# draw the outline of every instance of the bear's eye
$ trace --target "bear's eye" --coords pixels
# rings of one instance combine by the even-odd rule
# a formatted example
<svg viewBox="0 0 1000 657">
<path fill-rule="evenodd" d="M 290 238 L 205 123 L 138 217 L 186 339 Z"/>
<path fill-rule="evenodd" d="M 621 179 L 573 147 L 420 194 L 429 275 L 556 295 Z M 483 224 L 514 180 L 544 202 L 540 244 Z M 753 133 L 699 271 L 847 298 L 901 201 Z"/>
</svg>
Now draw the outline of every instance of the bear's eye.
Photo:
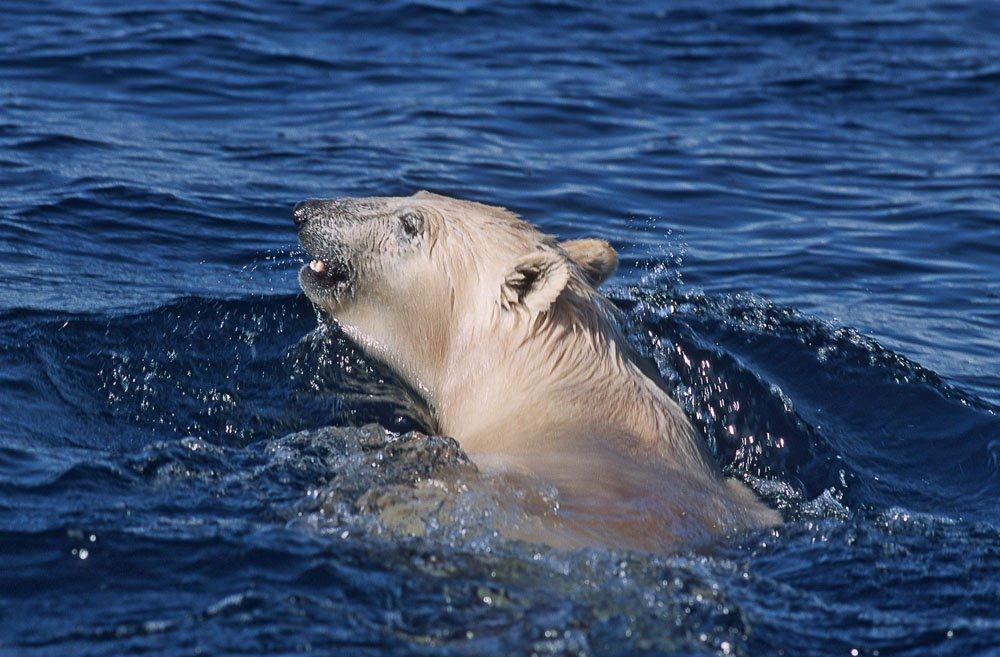
<svg viewBox="0 0 1000 657">
<path fill-rule="evenodd" d="M 418 213 L 408 212 L 400 216 L 400 224 L 404 234 L 411 238 L 415 237 L 421 233 L 423 226 L 423 219 Z"/>
</svg>

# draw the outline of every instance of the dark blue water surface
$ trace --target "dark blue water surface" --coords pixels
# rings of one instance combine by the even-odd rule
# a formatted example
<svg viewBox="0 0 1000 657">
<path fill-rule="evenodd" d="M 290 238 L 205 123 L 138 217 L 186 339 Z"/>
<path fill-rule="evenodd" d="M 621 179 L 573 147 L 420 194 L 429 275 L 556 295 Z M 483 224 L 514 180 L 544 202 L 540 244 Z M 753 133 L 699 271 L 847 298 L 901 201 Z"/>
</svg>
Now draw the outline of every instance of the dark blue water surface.
<svg viewBox="0 0 1000 657">
<path fill-rule="evenodd" d="M 0 655 L 232 654 L 607 655 L 997 655 L 1000 630 L 1000 13 L 995 3 L 907 2 L 393 2 L 122 2 L 6 0 L 0 17 Z M 295 284 L 301 257 L 291 228 L 290 207 L 307 196 L 410 194 L 420 188 L 508 206 L 560 237 L 601 236 L 615 244 L 623 264 L 606 291 L 623 308 L 634 343 L 655 361 L 729 473 L 747 481 L 787 517 L 780 530 L 734 538 L 708 554 L 654 555 L 559 551 L 502 537 L 508 515 L 450 442 L 367 429 L 295 433 L 330 425 L 406 432 L 423 426 L 403 390 L 331 328 L 322 328 Z M 433 487 L 440 468 L 465 471 L 471 488 Z"/>
</svg>

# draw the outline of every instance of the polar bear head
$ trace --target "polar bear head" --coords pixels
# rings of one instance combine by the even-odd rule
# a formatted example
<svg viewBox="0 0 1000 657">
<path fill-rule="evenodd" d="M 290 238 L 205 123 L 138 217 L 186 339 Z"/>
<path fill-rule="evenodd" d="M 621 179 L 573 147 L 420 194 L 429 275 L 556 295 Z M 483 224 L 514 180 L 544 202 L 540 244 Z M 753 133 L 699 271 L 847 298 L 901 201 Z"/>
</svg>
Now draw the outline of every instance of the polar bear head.
<svg viewBox="0 0 1000 657">
<path fill-rule="evenodd" d="M 387 363 L 419 390 L 431 393 L 443 373 L 441 367 L 453 360 L 457 349 L 489 349 L 490 343 L 516 344 L 558 317 L 563 321 L 587 323 L 606 311 L 594 288 L 612 274 L 618 261 L 615 251 L 603 240 L 587 239 L 558 242 L 504 209 L 425 192 L 406 197 L 346 198 L 304 201 L 295 207 L 294 218 L 302 244 L 313 260 L 299 272 L 299 282 L 307 297 L 366 351 Z"/>
</svg>

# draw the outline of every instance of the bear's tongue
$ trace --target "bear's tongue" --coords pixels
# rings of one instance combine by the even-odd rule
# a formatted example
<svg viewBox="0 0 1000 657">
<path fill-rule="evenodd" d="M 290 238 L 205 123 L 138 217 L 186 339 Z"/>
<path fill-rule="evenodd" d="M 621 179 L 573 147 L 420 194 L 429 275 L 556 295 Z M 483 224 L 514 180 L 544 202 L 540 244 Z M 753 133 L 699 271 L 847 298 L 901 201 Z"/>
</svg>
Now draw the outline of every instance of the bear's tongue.
<svg viewBox="0 0 1000 657">
<path fill-rule="evenodd" d="M 326 263 L 321 260 L 315 259 L 309 262 L 309 267 L 314 273 L 321 274 L 325 272 L 327 268 Z"/>
</svg>

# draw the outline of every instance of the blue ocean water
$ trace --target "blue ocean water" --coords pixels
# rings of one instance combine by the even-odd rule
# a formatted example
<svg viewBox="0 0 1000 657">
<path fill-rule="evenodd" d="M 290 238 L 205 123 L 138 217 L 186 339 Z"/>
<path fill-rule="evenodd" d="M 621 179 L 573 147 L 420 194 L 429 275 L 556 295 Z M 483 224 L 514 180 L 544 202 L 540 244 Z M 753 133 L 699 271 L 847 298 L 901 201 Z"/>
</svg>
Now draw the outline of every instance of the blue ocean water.
<svg viewBox="0 0 1000 657">
<path fill-rule="evenodd" d="M 429 655 L 997 655 L 1000 617 L 1000 10 L 991 2 L 706 2 L 460 1 L 326 3 L 313 1 L 5 1 L 0 20 L 0 655 L 248 654 Z M 399 433 L 422 427 L 419 415 L 391 377 L 318 319 L 295 285 L 301 254 L 289 220 L 292 205 L 305 197 L 408 194 L 422 189 L 508 206 L 559 237 L 601 236 L 620 250 L 622 267 L 605 291 L 623 308 L 635 345 L 654 360 L 728 472 L 752 484 L 788 521 L 780 530 L 732 539 L 710 553 L 654 555 L 558 551 L 502 537 L 503 514 L 487 494 L 444 491 L 428 507 L 415 478 L 462 461 L 453 444 L 366 430 L 298 431 L 379 424 Z M 397 532 L 373 508 L 412 495 L 419 503 Z"/>
</svg>

